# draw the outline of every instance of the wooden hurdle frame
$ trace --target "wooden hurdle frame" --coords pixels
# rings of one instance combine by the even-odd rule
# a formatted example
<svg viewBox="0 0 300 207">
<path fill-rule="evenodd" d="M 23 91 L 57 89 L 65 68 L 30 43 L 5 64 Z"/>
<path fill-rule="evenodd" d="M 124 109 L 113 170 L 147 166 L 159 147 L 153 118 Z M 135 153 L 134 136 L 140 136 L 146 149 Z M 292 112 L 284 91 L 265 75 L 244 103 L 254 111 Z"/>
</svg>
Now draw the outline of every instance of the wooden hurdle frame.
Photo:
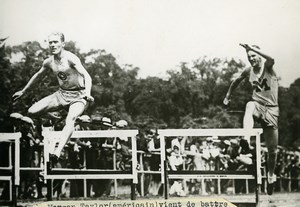
<svg viewBox="0 0 300 207">
<path fill-rule="evenodd" d="M 0 142 L 8 142 L 10 143 L 9 148 L 9 166 L 7 167 L 0 167 L 0 172 L 1 172 L 0 176 L 0 180 L 9 181 L 11 187 L 10 188 L 10 202 L 0 202 L 0 205 L 8 205 L 17 206 L 16 185 L 17 187 L 20 183 L 20 142 L 21 134 L 22 133 L 19 132 L 15 133 L 0 133 Z M 15 145 L 14 150 L 14 164 L 12 158 L 13 150 L 12 145 L 13 141 Z"/>
<path fill-rule="evenodd" d="M 89 138 L 95 139 L 102 138 L 129 137 L 132 139 L 132 167 L 130 172 L 124 171 L 109 170 L 91 169 L 73 170 L 75 169 L 57 169 L 55 168 L 51 169 L 49 161 L 49 152 L 48 148 L 49 140 L 60 135 L 62 133 L 59 131 L 50 131 L 43 133 L 44 139 L 44 161 L 46 166 L 44 177 L 47 182 L 47 200 L 52 200 L 52 180 L 65 178 L 70 179 L 121 179 L 132 179 L 131 192 L 131 199 L 136 200 L 135 193 L 136 186 L 138 182 L 137 161 L 137 156 L 136 135 L 138 134 L 138 130 L 91 130 L 89 131 L 74 131 L 70 139 L 77 138 L 82 138 L 80 139 Z"/>
<path fill-rule="evenodd" d="M 261 166 L 261 161 L 260 159 L 261 155 L 260 136 L 263 132 L 262 129 L 255 128 L 250 130 L 240 129 L 161 129 L 157 130 L 160 137 L 161 155 L 161 169 L 162 173 L 161 176 L 161 180 L 165 190 L 164 191 L 165 199 L 168 199 L 169 195 L 168 190 L 168 179 L 182 179 L 187 178 L 192 179 L 203 178 L 201 179 L 208 178 L 231 179 L 237 178 L 248 179 L 255 179 L 256 183 L 255 202 L 258 207 L 259 205 L 259 199 L 260 187 L 262 183 Z M 167 161 L 165 145 L 165 137 L 190 136 L 220 136 L 224 137 L 231 136 L 244 136 L 247 135 L 256 136 L 256 164 L 255 175 L 251 174 L 245 174 L 244 172 L 232 173 L 223 172 L 213 173 L 200 171 L 176 172 L 176 171 L 169 173 L 167 170 Z"/>
</svg>

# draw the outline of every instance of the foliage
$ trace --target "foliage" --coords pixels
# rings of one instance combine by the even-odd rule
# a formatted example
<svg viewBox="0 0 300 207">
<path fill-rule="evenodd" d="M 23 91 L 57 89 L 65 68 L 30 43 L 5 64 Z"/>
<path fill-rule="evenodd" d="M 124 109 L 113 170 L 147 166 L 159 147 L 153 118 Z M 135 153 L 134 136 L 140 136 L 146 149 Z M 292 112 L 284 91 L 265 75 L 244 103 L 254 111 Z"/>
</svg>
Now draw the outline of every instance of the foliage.
<svg viewBox="0 0 300 207">
<path fill-rule="evenodd" d="M 300 77 L 293 82 L 288 89 L 286 88 L 280 88 L 279 93 L 280 118 L 279 120 L 280 144 L 284 146 L 293 146 L 295 147 L 300 146 L 300 107 L 299 109 L 300 103 Z"/>
<path fill-rule="evenodd" d="M 92 94 L 95 100 L 85 113 L 94 116 L 108 116 L 114 121 L 121 119 L 127 120 L 131 128 L 235 128 L 242 127 L 242 121 L 245 104 L 251 98 L 251 86 L 245 80 L 233 94 L 231 105 L 227 109 L 223 106 L 222 101 L 231 82 L 236 75 L 246 68 L 242 61 L 233 59 L 223 60 L 218 58 L 210 59 L 204 56 L 190 63 L 182 62 L 179 67 L 168 71 L 168 77 L 164 79 L 157 77 L 138 78 L 139 68 L 131 65 L 120 66 L 113 55 L 102 49 L 82 53 L 75 42 L 67 42 L 65 48 L 78 56 L 91 76 L 93 81 Z M 44 59 L 49 55 L 48 50 L 42 48 L 38 42 L 27 42 L 14 46 L 1 46 L 0 51 L 0 74 L 2 78 L 0 85 L 1 90 L 0 117 L 2 131 L 6 130 L 4 126 L 11 112 L 19 112 L 25 115 L 27 109 L 33 102 L 54 92 L 58 87 L 56 77 L 50 74 L 17 103 L 13 104 L 11 97 L 13 93 L 24 87 L 34 73 L 38 71 Z M 287 146 L 294 144 L 300 145 L 300 133 L 299 129 L 300 123 L 300 78 L 288 88 L 279 87 L 279 102 L 281 110 L 280 122 L 280 144 Z"/>
</svg>

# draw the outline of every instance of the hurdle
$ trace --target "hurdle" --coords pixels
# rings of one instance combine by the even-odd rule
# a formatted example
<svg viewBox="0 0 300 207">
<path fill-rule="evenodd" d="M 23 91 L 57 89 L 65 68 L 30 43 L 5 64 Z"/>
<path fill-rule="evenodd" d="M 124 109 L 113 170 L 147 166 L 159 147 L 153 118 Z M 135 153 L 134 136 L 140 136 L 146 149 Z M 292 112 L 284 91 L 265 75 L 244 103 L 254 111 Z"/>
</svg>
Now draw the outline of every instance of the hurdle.
<svg viewBox="0 0 300 207">
<path fill-rule="evenodd" d="M 71 139 L 77 138 L 84 139 L 114 138 L 117 137 L 127 137 L 131 138 L 132 142 L 132 166 L 130 171 L 109 170 L 95 169 L 82 169 L 60 168 L 51 168 L 49 160 L 49 151 L 48 147 L 50 140 L 60 135 L 61 131 L 50 131 L 43 133 L 44 139 L 45 139 L 44 146 L 44 161 L 46 167 L 44 177 L 47 182 L 47 200 L 52 200 L 52 180 L 55 179 L 132 179 L 131 190 L 131 199 L 135 201 L 135 192 L 136 186 L 138 182 L 137 163 L 137 156 L 136 135 L 138 134 L 138 130 L 91 130 L 89 131 L 74 131 L 71 137 Z"/>
<path fill-rule="evenodd" d="M 10 201 L 0 201 L 0 205 L 8 205 L 17 206 L 17 200 L 16 191 L 17 187 L 20 183 L 20 143 L 21 133 L 17 132 L 19 133 L 0 133 L 0 142 L 8 142 L 9 144 L 9 151 L 8 149 L 9 155 L 9 162 L 7 167 L 0 167 L 0 180 L 7 181 L 9 181 L 10 187 L 10 196 L 9 194 Z M 13 157 L 13 150 L 14 152 L 14 160 Z M 13 143 L 14 145 L 14 150 L 13 147 Z"/>
<path fill-rule="evenodd" d="M 215 179 L 213 178 L 222 179 L 255 179 L 256 183 L 255 202 L 258 207 L 259 203 L 259 197 L 260 187 L 262 182 L 262 178 L 260 170 L 261 166 L 260 154 L 261 156 L 260 136 L 263 132 L 262 129 L 253 129 L 249 130 L 239 129 L 222 129 L 162 129 L 158 130 L 158 134 L 161 136 L 160 142 L 160 146 L 165 146 L 165 140 L 167 137 L 188 136 L 199 136 L 207 137 L 211 136 L 226 137 L 236 137 L 248 135 L 255 136 L 256 138 L 256 168 L 254 173 L 240 172 L 236 172 L 230 173 L 226 172 L 222 172 L 192 171 L 167 171 L 167 162 L 166 151 L 165 147 L 161 147 L 161 167 L 162 169 L 161 180 L 164 185 L 165 199 L 168 199 L 169 195 L 168 190 L 168 179 Z"/>
</svg>

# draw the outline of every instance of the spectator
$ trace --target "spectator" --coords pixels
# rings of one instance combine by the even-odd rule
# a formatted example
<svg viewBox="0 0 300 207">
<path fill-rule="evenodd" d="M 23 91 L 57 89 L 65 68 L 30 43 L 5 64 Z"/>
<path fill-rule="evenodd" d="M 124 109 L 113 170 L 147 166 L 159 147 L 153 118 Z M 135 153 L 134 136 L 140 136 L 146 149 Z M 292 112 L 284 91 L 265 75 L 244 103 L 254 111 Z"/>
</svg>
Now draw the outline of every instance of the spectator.
<svg viewBox="0 0 300 207">
<path fill-rule="evenodd" d="M 85 167 L 83 162 L 84 154 L 84 148 L 85 146 L 89 146 L 89 142 L 85 140 L 80 140 L 82 139 L 78 138 L 75 140 L 70 140 L 68 144 L 69 146 L 69 163 L 71 168 L 77 169 L 81 169 Z M 83 180 L 75 179 L 77 180 L 70 180 L 70 197 L 83 197 Z M 88 130 L 89 126 L 88 125 L 91 121 L 90 117 L 87 115 L 83 115 L 79 117 L 78 118 L 75 124 L 75 131 L 79 131 Z"/>
<path fill-rule="evenodd" d="M 202 157 L 203 148 L 201 148 L 201 144 L 202 144 L 201 140 L 197 139 L 195 139 L 194 144 L 192 144 L 190 148 L 190 152 L 187 154 L 193 156 L 193 170 L 205 170 L 205 162 L 203 158 Z"/>
<path fill-rule="evenodd" d="M 293 158 L 291 161 L 291 163 L 289 167 L 290 172 L 291 184 L 291 190 L 292 192 L 296 192 L 298 191 L 299 183 L 299 179 L 298 181 L 299 175 L 299 165 L 297 163 L 297 158 Z"/>
<path fill-rule="evenodd" d="M 229 146 L 227 151 L 228 153 L 228 170 L 233 171 L 237 170 L 237 169 L 239 166 L 238 161 L 235 159 L 238 157 L 239 153 L 239 147 L 238 140 L 236 139 L 231 139 L 230 142 L 230 146 Z"/>
<path fill-rule="evenodd" d="M 157 130 L 151 129 L 146 132 L 147 139 L 151 139 L 148 143 L 148 150 L 151 154 L 150 165 L 150 170 L 153 171 L 158 171 L 162 170 L 160 168 L 161 159 L 160 161 L 160 138 L 156 131 Z M 150 182 L 149 193 L 153 195 L 157 195 L 160 194 L 162 195 L 161 179 L 159 174 L 153 174 L 152 177 L 152 181 Z"/>
<path fill-rule="evenodd" d="M 117 151 L 117 169 L 123 170 L 132 168 L 131 167 L 131 159 L 132 155 L 130 151 L 131 143 L 130 145 L 131 139 L 129 143 L 128 137 L 124 136 L 120 136 L 116 138 L 116 140 L 115 147 Z M 115 125 L 120 129 L 124 129 L 126 128 L 128 124 L 127 121 L 123 120 L 120 120 L 115 123 Z"/>
<path fill-rule="evenodd" d="M 183 153 L 185 148 L 184 147 L 185 142 L 186 138 L 187 137 L 178 136 L 180 137 L 177 137 L 171 141 L 171 149 L 166 150 L 168 151 L 170 155 L 169 158 L 169 165 L 171 169 L 171 170 L 175 171 L 184 169 L 183 168 Z"/>
<path fill-rule="evenodd" d="M 113 152 L 114 154 L 113 148 L 115 148 L 115 139 L 113 138 L 107 138 L 105 139 L 101 139 L 105 141 L 103 143 L 101 140 L 100 150 L 100 154 L 97 159 L 97 168 L 102 169 L 108 170 L 109 169 L 113 169 Z M 94 184 L 95 197 L 100 197 L 104 194 L 106 194 L 106 196 L 110 196 L 111 190 L 112 180 L 110 179 L 104 179 L 100 180 L 97 180 Z M 110 118 L 106 117 L 102 117 L 100 126 L 101 130 L 109 130 L 113 127 L 112 122 Z"/>
<path fill-rule="evenodd" d="M 117 160 L 117 169 L 121 170 L 130 169 L 131 167 L 131 161 L 132 155 L 130 151 L 129 145 L 127 137 L 126 138 L 122 137 L 118 137 L 117 140 L 116 146 L 118 159 Z"/>
<path fill-rule="evenodd" d="M 220 150 L 219 160 L 221 165 L 220 168 L 220 170 L 228 170 L 228 162 L 229 158 L 228 153 L 228 149 L 230 145 L 230 141 L 226 140 L 224 140 L 221 145 L 223 147 Z"/>
<path fill-rule="evenodd" d="M 178 140 L 174 141 L 174 143 L 172 139 L 172 149 L 170 153 L 169 160 L 169 164 L 171 171 L 175 171 L 182 170 L 183 166 L 183 162 L 184 162 L 183 158 L 182 149 L 179 141 L 183 137 L 180 137 L 179 140 Z M 178 179 L 176 179 L 171 186 L 170 191 L 169 190 L 170 195 L 183 196 L 185 196 L 185 192 L 184 192 L 182 184 L 182 180 Z"/>
<path fill-rule="evenodd" d="M 143 162 L 139 162 L 139 168 L 144 170 L 145 171 L 150 171 L 151 154 L 150 154 L 148 150 L 148 146 L 149 142 L 153 139 L 149 136 L 147 136 L 145 131 L 139 130 L 139 132 L 137 136 L 136 135 L 137 145 L 137 149 L 138 151 L 142 151 L 142 155 Z M 138 180 L 139 178 L 139 184 L 141 184 L 141 177 L 143 176 L 144 178 L 144 183 L 143 181 L 144 187 L 144 195 L 146 195 L 149 193 L 150 183 L 152 179 L 152 175 L 147 173 L 143 175 L 139 174 Z M 137 185 L 137 190 L 140 195 L 141 195 L 142 191 L 141 190 L 141 185 Z"/>
<path fill-rule="evenodd" d="M 86 146 L 86 168 L 89 169 L 100 169 L 101 167 L 99 162 L 101 154 L 101 146 L 103 142 L 104 144 L 104 139 L 98 139 L 90 138 L 92 139 L 87 139 Z M 87 180 L 87 195 L 88 197 L 93 196 L 99 196 L 99 194 L 96 195 L 96 187 L 97 185 L 101 185 L 101 180 L 91 179 L 92 180 Z M 98 115 L 93 116 L 92 114 L 91 119 L 89 124 L 84 124 L 89 126 L 84 126 L 88 129 L 95 130 L 99 130 L 101 123 L 102 118 Z M 90 193 L 93 192 L 93 194 Z"/>
<path fill-rule="evenodd" d="M 176 171 L 184 169 L 183 168 L 183 162 L 184 162 L 182 153 L 180 151 L 180 147 L 178 145 L 174 145 L 172 149 L 171 154 L 169 157 L 169 162 L 170 168 L 172 171 Z"/>
<path fill-rule="evenodd" d="M 251 150 L 254 148 L 250 148 L 250 146 L 247 140 L 243 139 L 241 139 L 239 144 L 240 144 L 239 154 L 236 159 L 242 164 L 247 167 L 252 165 L 253 164 L 253 160 L 252 159 L 255 152 Z M 248 169 L 249 171 L 249 168 Z"/>
<path fill-rule="evenodd" d="M 36 139 L 35 140 L 34 128 L 34 124 L 32 119 L 28 117 L 24 116 L 21 119 L 21 123 L 20 130 L 21 134 L 20 145 L 20 154 L 22 155 L 20 158 L 20 167 L 34 167 L 35 152 L 34 145 L 38 145 L 40 140 Z M 39 196 L 38 195 L 36 187 L 39 183 L 38 173 L 33 171 L 21 171 L 20 176 L 20 185 L 18 191 L 18 197 L 22 199 L 31 198 L 36 198 Z M 39 190 L 41 194 L 41 189 L 39 189 Z"/>
<path fill-rule="evenodd" d="M 214 143 L 214 138 L 212 137 L 207 137 L 206 140 L 206 142 L 203 142 L 203 154 L 202 156 L 205 162 L 205 164 L 204 166 L 206 171 L 214 171 L 216 170 L 217 162 L 217 157 L 218 157 L 220 153 L 218 148 Z M 211 179 L 205 179 L 203 184 L 204 186 L 203 190 L 204 188 L 205 191 L 201 193 L 204 195 L 215 192 L 216 187 L 216 183 Z"/>
<path fill-rule="evenodd" d="M 212 137 L 208 137 L 207 139 L 206 137 L 206 142 L 202 142 L 204 143 L 203 149 L 203 153 L 202 157 L 204 158 L 206 162 L 205 166 L 205 170 L 207 170 L 214 171 L 216 168 L 216 159 L 219 155 L 220 153 L 218 147 L 214 145 L 214 141 Z"/>
</svg>

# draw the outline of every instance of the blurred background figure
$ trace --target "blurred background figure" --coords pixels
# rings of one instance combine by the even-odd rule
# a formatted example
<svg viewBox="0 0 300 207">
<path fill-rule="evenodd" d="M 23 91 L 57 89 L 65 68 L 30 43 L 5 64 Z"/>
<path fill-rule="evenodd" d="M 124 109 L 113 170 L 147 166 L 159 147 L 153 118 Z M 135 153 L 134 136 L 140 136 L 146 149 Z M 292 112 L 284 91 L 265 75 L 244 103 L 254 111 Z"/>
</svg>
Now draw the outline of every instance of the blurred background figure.
<svg viewBox="0 0 300 207">
<path fill-rule="evenodd" d="M 161 162 L 160 157 L 160 152 L 161 148 L 160 143 L 160 137 L 156 130 L 154 129 L 149 129 L 148 131 L 147 129 L 146 135 L 147 139 L 151 139 L 150 140 L 147 147 L 149 152 L 151 153 L 150 164 L 150 170 L 153 171 L 160 171 L 161 169 L 161 165 L 160 167 Z M 161 183 L 161 179 L 159 174 L 153 174 L 152 177 L 152 179 L 150 183 L 149 192 L 152 195 L 162 195 L 163 191 Z"/>
<path fill-rule="evenodd" d="M 20 167 L 38 167 L 40 163 L 40 159 L 41 155 L 39 149 L 40 140 L 36 136 L 34 123 L 32 119 L 26 116 L 21 117 L 20 128 L 21 135 L 20 144 L 20 154 L 23 156 L 20 156 Z M 42 191 L 41 186 L 42 184 L 39 179 L 39 173 L 36 171 L 31 171 L 28 170 L 20 172 L 20 185 L 18 191 L 18 196 L 20 199 L 35 198 L 42 197 Z"/>
<path fill-rule="evenodd" d="M 112 170 L 113 168 L 113 155 L 115 147 L 115 138 L 114 138 L 108 137 L 110 138 L 101 138 L 99 142 L 99 153 L 96 159 L 96 165 L 97 169 L 101 169 Z M 93 189 L 95 193 L 95 197 L 100 197 L 104 194 L 109 197 L 111 193 L 112 181 L 111 179 L 103 179 L 101 180 L 97 180 L 94 183 Z M 113 125 L 112 120 L 108 117 L 103 117 L 101 118 L 100 127 L 99 125 L 100 130 L 108 130 L 112 129 Z"/>
</svg>

